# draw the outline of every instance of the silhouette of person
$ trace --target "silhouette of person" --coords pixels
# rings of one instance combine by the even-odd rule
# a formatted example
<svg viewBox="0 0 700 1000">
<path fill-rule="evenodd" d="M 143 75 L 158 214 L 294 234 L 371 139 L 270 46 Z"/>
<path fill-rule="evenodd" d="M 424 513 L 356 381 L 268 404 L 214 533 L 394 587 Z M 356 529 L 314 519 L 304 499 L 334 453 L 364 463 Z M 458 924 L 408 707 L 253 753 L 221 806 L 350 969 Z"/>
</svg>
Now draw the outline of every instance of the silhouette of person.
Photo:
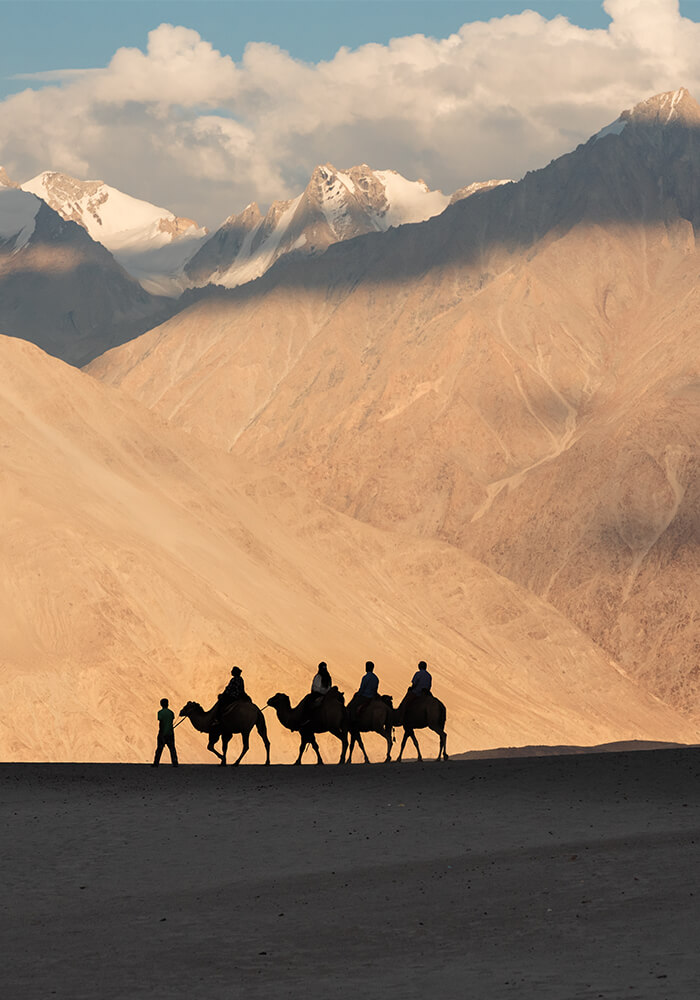
<svg viewBox="0 0 700 1000">
<path fill-rule="evenodd" d="M 159 766 L 160 759 L 165 745 L 169 749 L 172 766 L 178 766 L 178 759 L 174 737 L 174 713 L 169 708 L 169 702 L 167 698 L 163 698 L 160 702 L 161 708 L 157 715 L 159 726 L 157 737 L 157 743 L 154 760 L 151 766 L 155 767 Z"/>
<path fill-rule="evenodd" d="M 311 690 L 301 701 L 300 706 L 302 713 L 300 726 L 308 725 L 311 720 L 311 714 L 314 708 L 331 689 L 332 685 L 332 679 L 325 661 L 321 661 L 318 665 L 317 672 L 312 681 Z"/>
<path fill-rule="evenodd" d="M 378 693 L 379 680 L 374 671 L 374 663 L 368 660 L 365 665 L 365 673 L 360 684 L 360 686 L 353 699 L 356 706 L 358 715 L 363 711 L 370 702 Z"/>
<path fill-rule="evenodd" d="M 230 705 L 237 701 L 251 701 L 250 697 L 247 695 L 240 667 L 234 666 L 231 670 L 231 678 L 225 688 L 217 697 L 216 711 L 214 723 L 218 727 L 223 714 Z"/>
<path fill-rule="evenodd" d="M 240 667 L 234 666 L 231 670 L 231 679 L 226 686 L 224 690 L 218 695 L 218 702 L 227 704 L 237 700 L 249 700 L 245 691 L 245 687 Z"/>
<path fill-rule="evenodd" d="M 410 690 L 414 695 L 419 696 L 430 694 L 432 683 L 432 678 L 427 668 L 427 663 L 424 661 L 419 661 L 418 668 L 412 679 Z"/>
<path fill-rule="evenodd" d="M 321 661 L 318 665 L 318 670 L 312 681 L 311 690 L 311 695 L 326 695 L 332 686 L 332 679 L 325 662 Z"/>
</svg>

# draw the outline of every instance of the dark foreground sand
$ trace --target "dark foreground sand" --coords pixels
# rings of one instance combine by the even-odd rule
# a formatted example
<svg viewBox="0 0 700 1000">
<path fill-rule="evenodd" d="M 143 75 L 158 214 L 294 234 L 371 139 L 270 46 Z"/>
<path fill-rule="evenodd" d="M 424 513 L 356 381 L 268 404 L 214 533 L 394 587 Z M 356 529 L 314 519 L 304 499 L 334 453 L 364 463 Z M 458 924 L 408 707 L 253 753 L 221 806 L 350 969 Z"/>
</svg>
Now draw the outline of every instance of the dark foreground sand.
<svg viewBox="0 0 700 1000">
<path fill-rule="evenodd" d="M 58 997 L 70 1000 L 205 998 L 557 998 L 696 998 L 700 992 L 700 865 L 700 750 L 665 751 L 421 764 L 242 768 L 96 765 L 0 765 L 2 800 L 2 996 L 11 1000 Z"/>
</svg>

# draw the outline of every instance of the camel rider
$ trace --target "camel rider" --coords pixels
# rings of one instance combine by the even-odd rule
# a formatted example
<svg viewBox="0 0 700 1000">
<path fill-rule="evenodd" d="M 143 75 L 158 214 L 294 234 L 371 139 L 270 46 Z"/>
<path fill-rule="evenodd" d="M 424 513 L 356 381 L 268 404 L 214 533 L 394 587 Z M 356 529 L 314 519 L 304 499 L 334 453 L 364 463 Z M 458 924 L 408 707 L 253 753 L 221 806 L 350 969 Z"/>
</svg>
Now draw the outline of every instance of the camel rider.
<svg viewBox="0 0 700 1000">
<path fill-rule="evenodd" d="M 250 698 L 245 691 L 245 687 L 240 666 L 234 666 L 231 670 L 231 679 L 228 683 L 223 691 L 218 695 L 216 707 L 216 724 L 220 721 L 222 715 L 230 705 L 237 701 L 250 701 Z"/>
<path fill-rule="evenodd" d="M 365 673 L 362 679 L 360 686 L 353 699 L 357 709 L 357 714 L 360 714 L 378 693 L 379 680 L 374 671 L 374 663 L 371 661 L 367 661 L 365 667 Z"/>
<path fill-rule="evenodd" d="M 327 666 L 326 662 L 322 661 L 318 665 L 317 672 L 313 678 L 310 693 L 305 696 L 300 704 L 303 713 L 301 726 L 308 724 L 311 720 L 311 715 L 314 709 L 331 689 L 332 685 L 332 679 Z"/>
<path fill-rule="evenodd" d="M 327 664 L 322 660 L 318 665 L 318 669 L 316 674 L 313 679 L 311 687 L 311 695 L 323 696 L 329 692 L 332 686 L 332 679 L 328 670 Z"/>
<path fill-rule="evenodd" d="M 418 665 L 418 671 L 414 674 L 409 691 L 416 696 L 423 696 L 431 694 L 432 679 L 431 675 L 428 671 L 426 661 L 420 661 Z"/>
</svg>

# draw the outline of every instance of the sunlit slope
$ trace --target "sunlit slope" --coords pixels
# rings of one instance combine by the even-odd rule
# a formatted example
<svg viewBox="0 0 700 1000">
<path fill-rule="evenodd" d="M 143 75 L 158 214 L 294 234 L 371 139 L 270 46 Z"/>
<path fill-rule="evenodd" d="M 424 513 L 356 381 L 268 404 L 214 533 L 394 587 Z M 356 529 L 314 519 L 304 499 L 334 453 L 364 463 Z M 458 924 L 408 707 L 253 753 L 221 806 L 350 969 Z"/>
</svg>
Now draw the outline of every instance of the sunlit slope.
<svg viewBox="0 0 700 1000">
<path fill-rule="evenodd" d="M 418 658 L 425 657 L 434 669 L 436 690 L 448 705 L 451 749 L 522 743 L 594 743 L 627 738 L 683 740 L 693 735 L 676 715 L 623 678 L 601 652 L 554 610 L 448 545 L 394 536 L 342 516 L 288 487 L 278 476 L 256 471 L 168 426 L 133 401 L 17 340 L 1 339 L 0 350 L 4 375 L 0 396 L 2 511 L 0 546 L 3 614 L 0 620 L 3 714 L 0 723 L 0 755 L 6 759 L 140 760 L 151 752 L 158 699 L 167 695 L 176 709 L 191 697 L 206 704 L 224 684 L 233 661 L 243 667 L 249 691 L 260 704 L 279 688 L 301 697 L 319 659 L 325 658 L 340 686 L 350 694 L 360 679 L 365 658 L 374 658 L 384 691 L 400 697 Z M 177 730 L 184 759 L 204 759 L 203 741 L 185 724 Z M 269 719 L 275 759 L 290 759 L 293 742 Z"/>
<path fill-rule="evenodd" d="M 332 247 L 319 261 L 276 268 L 249 289 L 196 305 L 155 330 L 92 363 L 90 373 L 128 391 L 174 423 L 306 486 L 331 507 L 381 528 L 449 541 L 550 602 L 660 696 L 693 713 L 700 689 L 694 666 L 700 634 L 696 573 L 698 490 L 698 316 L 696 227 L 700 224 L 700 109 L 687 92 L 653 98 L 626 114 L 624 130 L 591 141 L 520 182 L 478 194 L 426 223 Z"/>
</svg>

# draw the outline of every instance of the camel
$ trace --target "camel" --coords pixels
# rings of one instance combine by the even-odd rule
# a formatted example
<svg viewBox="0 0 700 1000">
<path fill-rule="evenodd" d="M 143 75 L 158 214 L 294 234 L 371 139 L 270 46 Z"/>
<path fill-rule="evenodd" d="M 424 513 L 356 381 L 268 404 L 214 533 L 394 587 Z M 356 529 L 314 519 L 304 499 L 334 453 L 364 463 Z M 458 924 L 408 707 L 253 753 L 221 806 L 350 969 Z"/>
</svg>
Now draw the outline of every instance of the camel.
<svg viewBox="0 0 700 1000">
<path fill-rule="evenodd" d="M 221 721 L 217 723 L 216 714 L 216 705 L 206 712 L 198 702 L 190 701 L 180 711 L 180 716 L 189 718 L 195 730 L 209 734 L 208 750 L 219 757 L 221 765 L 226 765 L 227 748 L 232 735 L 236 733 L 242 735 L 242 750 L 234 765 L 238 765 L 249 749 L 249 738 L 252 728 L 256 728 L 266 748 L 266 765 L 270 765 L 270 747 L 265 719 L 261 710 L 251 701 L 234 701 L 223 709 Z M 220 736 L 222 743 L 222 753 L 216 750 L 215 745 Z"/>
<path fill-rule="evenodd" d="M 440 739 L 440 745 L 437 760 L 443 759 L 447 761 L 445 724 L 446 718 L 446 708 L 442 702 L 431 694 L 415 696 L 410 688 L 394 713 L 393 721 L 395 725 L 403 725 L 404 733 L 397 761 L 401 760 L 404 748 L 410 736 L 415 746 L 419 760 L 423 760 L 414 730 L 421 728 L 428 728 L 438 734 Z"/>
<path fill-rule="evenodd" d="M 312 710 L 308 724 L 302 725 L 306 712 L 302 702 L 292 709 L 288 694 L 279 692 L 268 699 L 267 704 L 275 709 L 280 722 L 286 729 L 300 732 L 300 747 L 298 756 L 294 763 L 299 766 L 306 747 L 310 744 L 317 756 L 317 764 L 323 764 L 315 734 L 329 732 L 340 740 L 342 749 L 339 763 L 344 763 L 347 747 L 347 721 L 343 695 L 334 686 Z"/>
<path fill-rule="evenodd" d="M 352 763 L 352 755 L 355 744 L 358 744 L 363 754 L 365 763 L 370 763 L 362 740 L 361 733 L 375 732 L 383 736 L 387 744 L 385 762 L 391 762 L 391 749 L 393 741 L 393 720 L 394 712 L 391 696 L 384 695 L 371 700 L 358 715 L 359 704 L 354 697 L 348 706 L 348 728 L 350 735 L 350 742 L 347 762 Z"/>
</svg>

